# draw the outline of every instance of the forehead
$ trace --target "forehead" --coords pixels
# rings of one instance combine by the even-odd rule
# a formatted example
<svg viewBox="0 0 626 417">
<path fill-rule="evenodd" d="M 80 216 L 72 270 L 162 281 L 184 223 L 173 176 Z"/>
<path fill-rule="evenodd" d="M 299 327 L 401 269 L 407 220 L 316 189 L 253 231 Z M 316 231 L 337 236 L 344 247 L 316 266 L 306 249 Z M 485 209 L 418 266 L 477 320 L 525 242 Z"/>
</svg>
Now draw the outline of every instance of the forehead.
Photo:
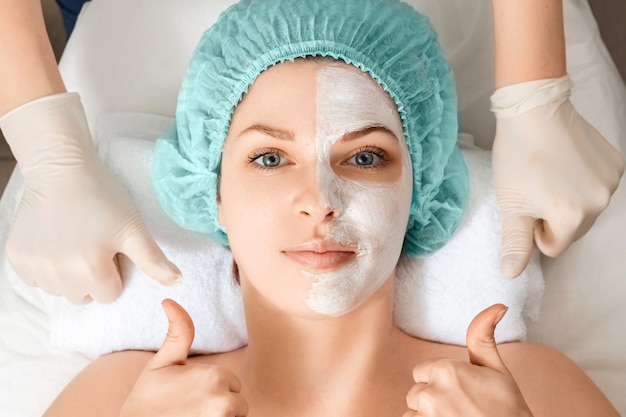
<svg viewBox="0 0 626 417">
<path fill-rule="evenodd" d="M 284 128 L 288 128 L 292 125 L 299 124 L 299 131 L 303 128 L 315 129 L 315 120 L 321 108 L 331 105 L 335 111 L 340 110 L 342 119 L 348 120 L 364 108 L 364 99 L 376 102 L 384 101 L 397 115 L 395 103 L 372 77 L 354 66 L 331 58 L 313 57 L 280 63 L 269 68 L 259 75 L 235 110 L 230 128 L 236 130 L 241 123 L 270 123 L 279 124 Z"/>
</svg>

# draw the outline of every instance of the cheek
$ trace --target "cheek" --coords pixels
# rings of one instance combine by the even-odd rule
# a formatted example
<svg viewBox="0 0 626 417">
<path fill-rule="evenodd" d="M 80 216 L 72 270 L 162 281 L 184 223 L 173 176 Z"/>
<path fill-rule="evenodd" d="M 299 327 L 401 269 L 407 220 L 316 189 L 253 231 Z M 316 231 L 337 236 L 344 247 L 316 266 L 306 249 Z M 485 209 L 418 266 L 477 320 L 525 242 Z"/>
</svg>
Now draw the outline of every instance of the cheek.
<svg viewBox="0 0 626 417">
<path fill-rule="evenodd" d="M 260 201 L 257 194 L 253 194 L 254 188 L 250 187 L 243 181 L 238 181 L 236 176 L 225 177 L 222 182 L 222 191 L 218 209 L 220 222 L 225 229 L 229 241 L 229 245 L 234 257 L 237 261 L 242 277 L 253 268 L 259 268 L 263 271 L 263 265 L 258 264 L 267 257 L 268 238 L 274 226 L 266 215 L 265 203 Z"/>
<path fill-rule="evenodd" d="M 346 220 L 350 220 L 355 226 L 363 229 L 369 231 L 368 233 L 376 236 L 388 238 L 390 234 L 398 232 L 398 229 L 404 229 L 408 220 L 408 216 L 410 200 L 407 202 L 403 192 L 401 192 L 400 187 L 386 187 L 362 189 L 358 189 L 353 184 L 345 188 L 349 190 L 346 195 L 350 200 L 346 212 Z"/>
<path fill-rule="evenodd" d="M 233 180 L 233 172 L 230 170 L 228 165 L 223 163 L 221 168 L 218 186 L 217 200 L 218 218 L 219 224 L 223 227 L 227 229 L 229 225 L 229 219 L 233 216 L 228 216 L 236 205 L 234 201 L 233 201 L 236 196 L 231 193 Z"/>
<path fill-rule="evenodd" d="M 374 247 L 382 245 L 386 246 L 395 241 L 403 242 L 410 213 L 413 187 L 412 171 L 408 159 L 408 155 L 402 155 L 403 162 L 399 169 L 399 178 L 394 184 L 384 185 L 375 185 L 344 180 L 340 180 L 341 198 L 341 204 L 344 209 L 344 216 L 338 223 L 347 229 L 354 229 L 362 239 L 367 239 L 371 243 L 367 246 Z"/>
<path fill-rule="evenodd" d="M 222 225 L 226 230 L 230 240 L 236 236 L 241 234 L 246 230 L 252 230 L 249 228 L 262 226 L 266 223 L 258 220 L 264 217 L 262 214 L 266 205 L 264 198 L 264 194 L 256 187 L 252 187 L 244 181 L 238 180 L 238 176 L 234 175 L 222 180 L 222 188 L 218 207 L 219 213 L 219 218 Z"/>
<path fill-rule="evenodd" d="M 240 169 L 230 170 L 225 166 L 222 173 L 220 201 L 218 207 L 220 223 L 226 230 L 231 247 L 235 252 L 238 247 L 253 247 L 252 252 L 257 252 L 259 248 L 253 245 L 260 245 L 264 248 L 280 234 L 286 217 L 285 212 L 286 203 L 284 198 L 285 184 L 279 177 L 261 177 L 250 170 Z"/>
</svg>

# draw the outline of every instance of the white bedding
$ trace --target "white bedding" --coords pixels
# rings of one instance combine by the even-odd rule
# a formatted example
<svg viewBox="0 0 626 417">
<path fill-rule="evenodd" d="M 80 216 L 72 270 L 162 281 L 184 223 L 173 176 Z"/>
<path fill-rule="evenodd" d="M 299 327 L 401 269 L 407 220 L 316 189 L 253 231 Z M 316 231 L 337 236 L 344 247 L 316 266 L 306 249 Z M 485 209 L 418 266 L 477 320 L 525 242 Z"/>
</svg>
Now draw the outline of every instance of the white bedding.
<svg viewBox="0 0 626 417">
<path fill-rule="evenodd" d="M 199 36 L 230 0 L 94 0 L 83 11 L 64 55 L 61 67 L 68 89 L 81 92 L 92 128 L 100 114 L 106 111 L 131 111 L 172 116 L 184 67 Z M 557 259 L 543 259 L 546 288 L 540 321 L 530 326 L 529 339 L 556 347 L 572 357 L 596 382 L 624 415 L 626 410 L 626 335 L 622 323 L 626 317 L 626 186 L 623 180 L 609 207 L 588 234 Z M 50 347 L 50 306 L 47 298 L 8 275 L 3 255 L 0 267 L 0 417 L 39 416 L 63 387 L 91 358 L 82 355 L 56 351 Z M 479 144 L 488 148 L 494 129 L 494 121 L 488 109 L 488 98 L 492 91 L 492 51 L 490 0 L 414 0 L 433 20 L 451 60 L 457 80 L 462 128 L 475 136 Z M 626 149 L 626 90 L 603 45 L 586 0 L 565 0 L 568 70 L 575 84 L 572 99 L 578 110 L 622 152 Z M 8 185 L 0 203 L 0 248 L 2 252 L 10 219 L 6 211 L 19 196 L 19 185 L 13 179 Z"/>
<path fill-rule="evenodd" d="M 151 187 L 151 163 L 155 139 L 163 134 L 172 124 L 172 118 L 149 113 L 103 113 L 96 130 L 96 140 L 101 158 L 122 181 L 132 196 L 148 230 L 170 260 L 180 267 L 184 278 L 182 283 L 173 287 L 160 286 L 138 269 L 125 256 L 120 261 L 120 269 L 124 284 L 124 292 L 114 303 L 78 306 L 58 297 L 52 298 L 51 342 L 53 346 L 95 355 L 130 349 L 157 351 L 167 330 L 160 303 L 163 298 L 172 298 L 184 306 L 197 325 L 192 351 L 198 353 L 223 352 L 243 346 L 247 340 L 240 289 L 231 279 L 232 257 L 229 251 L 206 236 L 183 229 L 174 223 L 162 210 Z M 544 287 L 539 256 L 533 256 L 526 270 L 515 280 L 502 279 L 498 254 L 500 249 L 501 227 L 491 172 L 491 153 L 471 145 L 471 137 L 463 134 L 461 148 L 470 176 L 470 198 L 464 222 L 443 248 L 424 258 L 401 258 L 397 271 L 394 317 L 396 324 L 410 335 L 436 342 L 465 345 L 467 324 L 484 308 L 495 303 L 504 303 L 510 308 L 496 330 L 496 339 L 501 342 L 525 339 L 527 332 L 527 321 L 537 318 Z"/>
</svg>

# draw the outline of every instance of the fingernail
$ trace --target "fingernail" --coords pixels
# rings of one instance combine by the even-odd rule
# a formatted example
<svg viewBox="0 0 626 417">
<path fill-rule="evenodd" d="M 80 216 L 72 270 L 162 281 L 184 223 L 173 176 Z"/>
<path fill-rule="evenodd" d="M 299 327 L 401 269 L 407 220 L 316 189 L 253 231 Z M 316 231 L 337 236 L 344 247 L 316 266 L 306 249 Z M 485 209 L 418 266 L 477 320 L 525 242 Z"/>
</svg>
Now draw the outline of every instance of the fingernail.
<svg viewBox="0 0 626 417">
<path fill-rule="evenodd" d="M 506 307 L 500 311 L 496 316 L 496 317 L 494 321 L 494 327 L 497 326 L 502 319 L 504 317 L 508 310 L 508 307 L 504 306 Z"/>
</svg>

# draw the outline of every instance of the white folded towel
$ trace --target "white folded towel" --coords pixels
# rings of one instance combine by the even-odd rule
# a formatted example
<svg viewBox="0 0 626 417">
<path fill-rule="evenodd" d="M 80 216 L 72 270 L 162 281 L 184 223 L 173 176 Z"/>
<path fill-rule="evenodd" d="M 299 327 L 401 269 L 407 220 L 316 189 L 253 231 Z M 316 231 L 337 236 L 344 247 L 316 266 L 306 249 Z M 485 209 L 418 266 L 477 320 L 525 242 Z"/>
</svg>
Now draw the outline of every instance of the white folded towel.
<svg viewBox="0 0 626 417">
<path fill-rule="evenodd" d="M 408 259 L 403 257 L 398 265 L 395 296 L 395 320 L 397 325 L 409 334 L 432 340 L 464 346 L 467 327 L 476 314 L 492 304 L 502 303 L 510 307 L 496 330 L 496 341 L 502 342 L 526 339 L 526 322 L 537 320 L 544 288 L 539 253 L 535 251 L 525 271 L 515 280 L 504 278 L 500 273 L 501 226 L 495 191 L 492 180 L 491 153 L 474 147 L 471 135 L 460 134 L 459 143 L 470 174 L 470 198 L 466 218 L 454 235 L 441 249 L 422 259 Z"/>
<path fill-rule="evenodd" d="M 173 119 L 149 114 L 116 113 L 103 115 L 95 136 L 101 157 L 113 172 L 119 176 L 130 192 L 148 229 L 167 257 L 180 268 L 183 275 L 183 282 L 170 288 L 163 286 L 140 271 L 125 257 L 120 258 L 120 268 L 124 282 L 123 294 L 112 304 L 91 303 L 83 306 L 74 305 L 61 298 L 55 298 L 52 311 L 51 340 L 54 346 L 95 356 L 114 351 L 129 349 L 158 350 L 167 331 L 167 321 L 159 302 L 165 298 L 174 299 L 188 311 L 196 326 L 195 339 L 191 350 L 198 353 L 228 351 L 246 344 L 247 337 L 239 286 L 231 280 L 232 260 L 230 251 L 205 236 L 179 228 L 162 210 L 152 190 L 151 181 L 151 164 L 154 141 L 171 126 Z"/>
<path fill-rule="evenodd" d="M 156 115 L 129 113 L 114 113 L 103 115 L 96 134 L 99 150 L 103 159 L 128 187 L 149 230 L 166 255 L 182 270 L 184 281 L 175 287 L 163 287 L 145 275 L 124 257 L 120 263 L 125 290 L 116 302 L 106 305 L 95 303 L 78 307 L 60 298 L 53 298 L 51 337 L 54 346 L 94 356 L 124 349 L 158 350 L 167 331 L 167 321 L 159 304 L 163 298 L 172 298 L 186 308 L 196 324 L 196 337 L 192 346 L 193 352 L 202 353 L 227 351 L 245 345 L 247 338 L 239 287 L 232 279 L 232 259 L 229 251 L 207 237 L 181 229 L 164 214 L 152 192 L 150 170 L 154 140 L 171 125 L 173 119 Z M 401 259 L 398 270 L 395 311 L 395 320 L 400 327 L 413 336 L 441 342 L 464 345 L 467 326 L 476 313 L 494 303 L 500 302 L 509 305 L 509 311 L 498 327 L 496 335 L 499 342 L 524 339 L 526 332 L 526 320 L 537 318 L 543 287 L 543 279 L 537 255 L 526 270 L 518 279 L 508 280 L 499 274 L 500 224 L 491 176 L 490 153 L 471 146 L 464 146 L 463 153 L 469 169 L 471 181 L 471 197 L 467 217 L 460 229 L 442 249 L 423 259 Z"/>
</svg>

